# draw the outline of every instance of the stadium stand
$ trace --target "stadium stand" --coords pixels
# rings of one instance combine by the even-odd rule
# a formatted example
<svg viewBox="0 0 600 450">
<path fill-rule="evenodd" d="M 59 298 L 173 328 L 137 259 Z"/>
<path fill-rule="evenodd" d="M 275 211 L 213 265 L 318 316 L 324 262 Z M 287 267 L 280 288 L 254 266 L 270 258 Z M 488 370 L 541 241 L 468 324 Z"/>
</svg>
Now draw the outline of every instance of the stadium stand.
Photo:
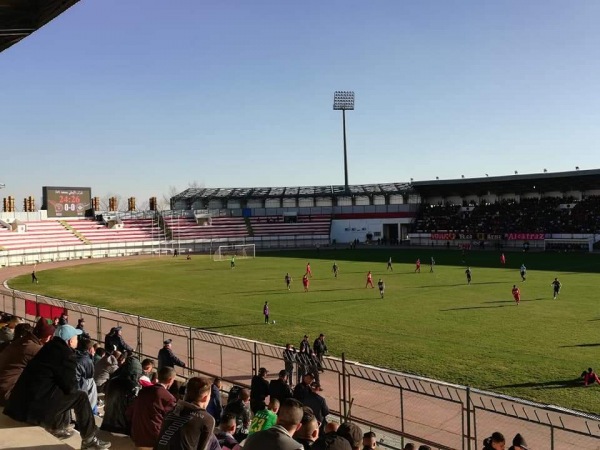
<svg viewBox="0 0 600 450">
<path fill-rule="evenodd" d="M 329 237 L 331 222 L 331 217 L 325 215 L 313 216 L 302 215 L 295 217 L 294 215 L 293 220 L 286 220 L 286 216 L 273 216 L 253 217 L 249 218 L 254 236 L 287 236 L 291 235 L 298 236 L 309 236 L 320 235 Z"/>
<path fill-rule="evenodd" d="M 118 228 L 110 229 L 103 223 L 92 220 L 69 220 L 65 222 L 84 238 L 89 243 L 101 243 L 122 242 L 145 241 L 160 239 L 165 239 L 165 235 L 162 229 L 154 224 L 153 220 L 148 218 L 135 218 L 133 219 L 122 219 L 123 228 Z"/>
<path fill-rule="evenodd" d="M 240 217 L 218 217 L 212 218 L 210 225 L 199 225 L 193 217 L 165 217 L 164 220 L 166 227 L 173 239 L 188 240 L 196 239 L 200 240 L 205 239 L 207 240 L 225 238 L 244 238 L 250 236 L 244 219 Z"/>
<path fill-rule="evenodd" d="M 0 228 L 0 249 L 5 250 L 18 250 L 49 247 L 82 245 L 85 243 L 71 231 L 58 221 L 52 220 L 50 221 L 33 221 L 25 222 L 26 228 L 26 232 L 17 232 L 9 230 L 5 228 Z"/>
</svg>

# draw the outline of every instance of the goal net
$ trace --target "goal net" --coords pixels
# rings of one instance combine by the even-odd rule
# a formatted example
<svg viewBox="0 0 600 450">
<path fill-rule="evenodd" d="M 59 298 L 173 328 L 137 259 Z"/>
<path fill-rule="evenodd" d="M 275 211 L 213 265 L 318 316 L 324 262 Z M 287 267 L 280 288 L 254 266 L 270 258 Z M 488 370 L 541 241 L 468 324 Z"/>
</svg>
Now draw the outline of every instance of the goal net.
<svg viewBox="0 0 600 450">
<path fill-rule="evenodd" d="M 556 239 L 545 239 L 544 243 L 546 251 L 573 252 L 592 252 L 593 250 L 594 238 L 570 238 L 560 239 Z"/>
<path fill-rule="evenodd" d="M 221 261 L 230 260 L 232 256 L 241 259 L 251 258 L 255 258 L 255 244 L 241 244 L 237 245 L 227 245 L 219 246 L 213 256 L 214 261 Z"/>
</svg>

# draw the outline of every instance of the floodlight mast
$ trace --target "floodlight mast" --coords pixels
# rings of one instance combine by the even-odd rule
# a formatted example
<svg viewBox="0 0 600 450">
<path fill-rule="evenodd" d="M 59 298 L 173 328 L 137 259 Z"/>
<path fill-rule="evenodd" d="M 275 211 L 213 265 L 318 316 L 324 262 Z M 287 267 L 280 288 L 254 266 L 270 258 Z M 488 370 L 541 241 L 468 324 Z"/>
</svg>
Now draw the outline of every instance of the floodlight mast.
<svg viewBox="0 0 600 450">
<path fill-rule="evenodd" d="M 347 153 L 346 131 L 345 112 L 347 110 L 354 110 L 354 97 L 355 99 L 354 91 L 334 91 L 334 99 L 333 110 L 342 110 L 343 116 L 343 137 L 344 159 L 345 190 L 348 194 L 349 190 L 348 176 Z"/>
</svg>

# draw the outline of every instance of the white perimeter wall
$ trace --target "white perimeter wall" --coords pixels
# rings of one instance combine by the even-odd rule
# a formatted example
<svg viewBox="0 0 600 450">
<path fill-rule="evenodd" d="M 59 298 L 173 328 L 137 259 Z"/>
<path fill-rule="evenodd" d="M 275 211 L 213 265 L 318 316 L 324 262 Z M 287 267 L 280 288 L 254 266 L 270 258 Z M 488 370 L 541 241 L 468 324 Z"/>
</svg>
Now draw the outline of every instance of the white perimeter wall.
<svg viewBox="0 0 600 450">
<path fill-rule="evenodd" d="M 398 224 L 399 236 L 401 232 L 400 224 L 411 224 L 411 218 L 393 218 L 389 219 L 383 218 L 381 219 L 344 219 L 332 221 L 330 239 L 335 240 L 339 243 L 346 243 L 357 239 L 361 242 L 365 242 L 367 233 L 373 234 L 374 238 L 383 237 L 383 224 Z M 382 233 L 378 236 L 375 235 L 376 232 Z"/>
</svg>

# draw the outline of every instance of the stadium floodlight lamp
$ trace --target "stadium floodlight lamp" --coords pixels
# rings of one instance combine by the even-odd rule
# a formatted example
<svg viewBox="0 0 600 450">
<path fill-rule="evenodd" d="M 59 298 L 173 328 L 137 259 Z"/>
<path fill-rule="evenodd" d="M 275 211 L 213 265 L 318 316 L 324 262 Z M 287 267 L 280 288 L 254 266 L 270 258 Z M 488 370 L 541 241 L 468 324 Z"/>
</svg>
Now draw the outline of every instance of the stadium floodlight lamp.
<svg viewBox="0 0 600 450">
<path fill-rule="evenodd" d="M 543 170 L 544 173 L 547 173 L 547 169 L 545 167 Z"/>
<path fill-rule="evenodd" d="M 516 175 L 518 175 L 518 171 L 515 170 L 514 173 Z"/>
<path fill-rule="evenodd" d="M 333 110 L 342 110 L 343 120 L 343 138 L 344 160 L 345 193 L 349 193 L 350 192 L 348 180 L 347 147 L 346 142 L 346 127 L 345 114 L 346 110 L 354 110 L 354 91 L 334 91 L 334 97 Z"/>
<path fill-rule="evenodd" d="M 0 184 L 0 189 L 1 189 L 5 188 L 5 184 L 1 183 Z"/>
<path fill-rule="evenodd" d="M 354 110 L 354 103 L 355 95 L 353 91 L 334 91 L 334 99 L 333 110 Z"/>
</svg>

